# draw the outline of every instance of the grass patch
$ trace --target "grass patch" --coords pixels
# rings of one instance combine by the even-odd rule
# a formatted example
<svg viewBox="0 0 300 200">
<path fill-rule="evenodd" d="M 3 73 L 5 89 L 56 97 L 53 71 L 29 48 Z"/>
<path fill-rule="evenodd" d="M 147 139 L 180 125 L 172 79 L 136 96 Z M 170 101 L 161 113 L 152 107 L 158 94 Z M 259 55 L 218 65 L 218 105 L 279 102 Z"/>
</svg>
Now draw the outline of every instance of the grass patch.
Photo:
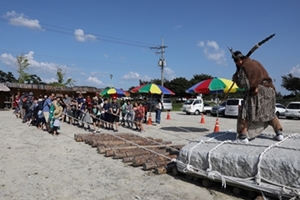
<svg viewBox="0 0 300 200">
<path fill-rule="evenodd" d="M 181 110 L 183 103 L 184 102 L 174 102 L 176 103 L 172 103 L 173 108 L 172 111 L 181 111 Z"/>
</svg>

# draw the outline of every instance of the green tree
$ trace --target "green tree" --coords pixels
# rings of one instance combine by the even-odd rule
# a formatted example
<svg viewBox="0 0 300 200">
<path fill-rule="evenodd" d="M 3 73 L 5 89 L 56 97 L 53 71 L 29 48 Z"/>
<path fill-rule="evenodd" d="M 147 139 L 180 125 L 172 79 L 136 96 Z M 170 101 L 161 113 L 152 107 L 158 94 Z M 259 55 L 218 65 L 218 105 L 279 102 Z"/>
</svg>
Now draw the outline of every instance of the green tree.
<svg viewBox="0 0 300 200">
<path fill-rule="evenodd" d="M 211 75 L 205 74 L 201 73 L 203 74 L 197 74 L 193 75 L 193 77 L 194 78 L 190 79 L 190 82 L 191 86 L 192 86 L 204 80 L 208 79 L 213 78 Z"/>
<path fill-rule="evenodd" d="M 18 57 L 17 55 L 17 69 L 18 67 L 17 71 L 19 75 L 18 82 L 21 83 L 25 83 L 25 82 L 28 78 L 29 74 L 25 71 L 28 70 L 28 66 L 30 65 L 27 58 L 23 55 L 19 55 Z"/>
<path fill-rule="evenodd" d="M 56 86 L 69 86 L 71 87 L 75 85 L 74 82 L 75 84 L 75 80 L 71 79 L 73 78 L 68 78 L 67 81 L 64 81 L 65 73 L 59 66 L 56 73 L 57 78 L 57 82 L 53 82 L 49 83 L 49 85 Z"/>
<path fill-rule="evenodd" d="M 26 83 L 31 84 L 41 84 L 42 82 L 41 78 L 38 76 L 34 74 L 28 74 L 27 79 L 25 81 Z"/>
<path fill-rule="evenodd" d="M 294 77 L 290 72 L 288 75 L 284 76 L 282 76 L 282 82 L 281 86 L 287 90 L 292 92 L 293 94 L 297 96 L 299 94 L 300 90 L 300 78 L 298 77 Z"/>
<path fill-rule="evenodd" d="M 168 88 L 176 94 L 174 95 L 181 97 L 186 96 L 186 92 L 185 91 L 192 86 L 190 82 L 190 80 L 189 82 L 186 78 L 182 77 L 178 77 L 180 78 L 176 78 L 170 81 L 170 86 Z"/>
<path fill-rule="evenodd" d="M 153 79 L 149 82 L 152 83 L 153 83 L 157 85 L 161 85 L 161 79 Z M 164 80 L 164 83 L 167 81 L 165 80 Z M 164 84 L 164 85 L 165 85 L 165 84 Z"/>
<path fill-rule="evenodd" d="M 142 85 L 150 83 L 149 81 L 144 81 L 140 79 L 139 80 L 139 85 Z M 133 89 L 133 88 L 132 87 L 132 89 Z"/>
<path fill-rule="evenodd" d="M 17 80 L 12 73 L 13 72 L 9 72 L 7 73 L 1 70 L 0 71 L 0 82 L 11 82 L 9 83 L 17 82 Z"/>
</svg>

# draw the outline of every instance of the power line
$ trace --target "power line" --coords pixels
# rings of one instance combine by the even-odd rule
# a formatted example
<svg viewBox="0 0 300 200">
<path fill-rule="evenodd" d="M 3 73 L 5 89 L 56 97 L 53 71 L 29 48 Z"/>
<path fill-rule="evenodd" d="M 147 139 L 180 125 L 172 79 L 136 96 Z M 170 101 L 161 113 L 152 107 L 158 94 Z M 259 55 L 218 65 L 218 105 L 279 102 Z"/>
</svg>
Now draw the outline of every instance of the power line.
<svg viewBox="0 0 300 200">
<path fill-rule="evenodd" d="M 130 40 L 124 39 L 108 36 L 92 33 L 88 33 L 96 36 L 102 41 L 120 44 L 132 46 L 143 47 L 149 48 L 149 46 L 153 46 L 153 44 L 145 43 L 146 42 L 141 42 Z M 61 34 L 70 35 L 74 36 L 74 30 L 76 29 L 73 29 L 62 27 L 57 26 L 44 23 L 38 23 L 45 27 L 49 27 L 46 30 L 50 32 L 60 33 Z M 30 10 L 44 14 L 58 17 L 62 18 L 71 19 L 69 18 L 63 17 L 49 13 L 43 12 L 36 10 L 28 8 L 25 8 L 26 9 Z M 21 6 L 18 6 L 1 2 L 3 4 L 9 5 L 12 6 L 20 7 Z M 0 18 L 0 21 L 5 22 L 7 22 L 8 21 Z M 72 31 L 70 32 L 65 32 L 67 31 Z M 24 9 L 24 7 L 21 7 L 22 8 Z M 88 22 L 83 22 L 86 23 Z"/>
<path fill-rule="evenodd" d="M 46 55 L 42 54 L 34 53 L 34 57 L 36 58 L 38 57 L 55 58 L 58 60 L 64 60 L 77 61 L 90 62 L 94 62 L 98 64 L 100 63 L 109 64 L 114 64 L 131 65 L 149 65 L 149 66 L 153 64 L 134 63 L 130 63 L 116 62 L 111 62 L 96 60 L 82 59 L 78 58 L 66 57 L 58 56 Z M 14 50 L 8 49 L 4 49 L 0 48 L 0 53 L 2 50 L 2 53 L 12 53 L 12 52 L 18 55 L 19 54 L 24 54 L 24 51 Z"/>
</svg>

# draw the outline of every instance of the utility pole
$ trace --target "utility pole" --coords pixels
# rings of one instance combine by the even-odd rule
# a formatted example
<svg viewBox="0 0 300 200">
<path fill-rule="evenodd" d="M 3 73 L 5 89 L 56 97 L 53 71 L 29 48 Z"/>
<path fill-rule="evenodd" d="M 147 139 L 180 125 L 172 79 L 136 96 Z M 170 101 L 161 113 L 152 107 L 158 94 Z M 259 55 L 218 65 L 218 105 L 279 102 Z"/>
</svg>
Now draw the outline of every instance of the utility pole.
<svg viewBox="0 0 300 200">
<path fill-rule="evenodd" d="M 110 82 L 111 82 L 110 84 L 111 86 L 110 85 L 111 89 L 113 86 L 112 82 L 113 74 L 110 74 Z"/>
<path fill-rule="evenodd" d="M 161 86 L 164 86 L 164 66 L 166 66 L 166 62 L 164 58 L 165 48 L 166 48 L 168 47 L 164 45 L 164 41 L 162 37 L 162 42 L 161 46 L 155 47 L 150 47 L 150 49 L 154 49 L 157 51 L 154 53 L 162 55 L 161 56 L 161 57 L 158 62 L 158 64 L 161 68 Z M 161 94 L 161 99 L 163 102 L 163 94 Z"/>
</svg>

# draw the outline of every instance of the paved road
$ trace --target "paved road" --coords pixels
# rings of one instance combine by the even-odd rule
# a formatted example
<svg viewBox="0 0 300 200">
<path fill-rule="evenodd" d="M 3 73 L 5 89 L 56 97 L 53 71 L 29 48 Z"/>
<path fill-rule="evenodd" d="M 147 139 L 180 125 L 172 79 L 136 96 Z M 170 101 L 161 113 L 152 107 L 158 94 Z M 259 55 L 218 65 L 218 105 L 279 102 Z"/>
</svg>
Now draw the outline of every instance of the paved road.
<svg viewBox="0 0 300 200">
<path fill-rule="evenodd" d="M 146 132 L 141 134 L 148 136 L 156 137 L 160 137 L 166 140 L 170 140 L 174 143 L 184 144 L 191 140 L 196 139 L 200 136 L 212 133 L 214 129 L 216 122 L 216 117 L 208 115 L 204 115 L 205 124 L 200 123 L 201 119 L 201 115 L 187 115 L 182 112 L 170 112 L 170 120 L 166 119 L 168 113 L 163 112 L 161 117 L 162 121 L 160 126 L 150 125 L 145 125 Z M 283 133 L 286 134 L 300 133 L 300 128 L 299 124 L 300 120 L 294 119 L 295 120 L 290 120 L 283 118 L 279 118 L 284 130 Z M 236 132 L 236 118 L 219 117 L 219 127 L 220 131 L 229 131 Z M 275 133 L 270 125 L 264 132 L 265 133 L 270 134 Z M 155 118 L 155 114 L 152 114 L 152 120 L 156 119 Z"/>
</svg>

